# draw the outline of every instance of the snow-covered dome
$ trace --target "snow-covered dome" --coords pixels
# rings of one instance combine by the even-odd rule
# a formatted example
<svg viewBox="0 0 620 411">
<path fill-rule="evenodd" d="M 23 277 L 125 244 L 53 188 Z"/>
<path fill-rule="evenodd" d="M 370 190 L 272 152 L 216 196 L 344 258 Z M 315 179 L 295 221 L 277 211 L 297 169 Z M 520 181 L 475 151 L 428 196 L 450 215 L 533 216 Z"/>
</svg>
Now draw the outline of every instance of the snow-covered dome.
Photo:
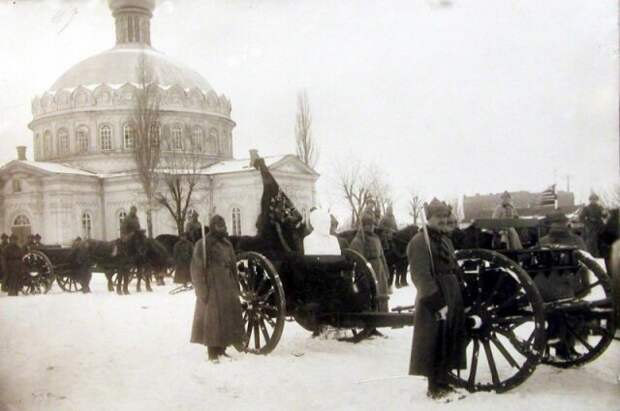
<svg viewBox="0 0 620 411">
<path fill-rule="evenodd" d="M 124 172 L 136 167 L 132 154 L 134 149 L 136 132 L 134 119 L 137 101 L 135 95 L 145 81 L 152 82 L 158 106 L 158 118 L 150 127 L 161 137 L 162 158 L 171 158 L 175 152 L 188 151 L 199 158 L 202 165 L 207 166 L 215 162 L 232 158 L 232 130 L 235 125 L 231 118 L 231 104 L 226 96 L 217 94 L 205 79 L 195 71 L 171 59 L 151 46 L 150 25 L 156 0 L 108 0 L 115 24 L 116 38 L 115 47 L 79 62 L 59 77 L 49 89 L 32 100 L 33 121 L 29 125 L 33 133 L 35 159 L 68 163 L 99 173 Z"/>
<path fill-rule="evenodd" d="M 176 85 L 186 90 L 196 88 L 205 93 L 212 91 L 212 87 L 201 75 L 185 66 L 172 60 L 168 57 L 145 44 L 128 43 L 130 44 L 120 44 L 112 49 L 88 58 L 75 65 L 57 79 L 50 89 L 51 93 L 64 89 L 72 90 L 80 86 L 90 87 L 105 84 L 114 86 L 129 83 L 139 84 L 137 67 L 142 57 L 159 84 L 164 87 Z"/>
</svg>

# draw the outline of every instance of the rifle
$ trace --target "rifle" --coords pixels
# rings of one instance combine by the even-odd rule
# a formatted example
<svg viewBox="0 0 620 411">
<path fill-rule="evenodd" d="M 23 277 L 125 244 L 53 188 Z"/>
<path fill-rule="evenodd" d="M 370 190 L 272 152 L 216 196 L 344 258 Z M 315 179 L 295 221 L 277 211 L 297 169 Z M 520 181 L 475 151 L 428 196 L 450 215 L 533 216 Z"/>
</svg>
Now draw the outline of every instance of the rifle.
<svg viewBox="0 0 620 411">
<path fill-rule="evenodd" d="M 202 243 L 203 263 L 203 272 L 206 272 L 206 263 L 207 265 L 206 256 L 206 237 L 204 225 L 201 221 L 201 227 Z"/>
<path fill-rule="evenodd" d="M 422 225 L 423 233 L 429 257 L 430 263 L 431 276 L 436 280 L 436 272 L 434 264 L 432 250 L 430 241 L 430 237 L 428 233 L 428 226 L 427 228 L 428 223 L 424 212 L 421 213 Z M 443 293 L 438 283 L 439 292 L 443 298 Z M 439 313 L 435 313 L 438 320 L 441 320 L 441 317 Z M 444 299 L 445 302 L 445 296 Z"/>
</svg>

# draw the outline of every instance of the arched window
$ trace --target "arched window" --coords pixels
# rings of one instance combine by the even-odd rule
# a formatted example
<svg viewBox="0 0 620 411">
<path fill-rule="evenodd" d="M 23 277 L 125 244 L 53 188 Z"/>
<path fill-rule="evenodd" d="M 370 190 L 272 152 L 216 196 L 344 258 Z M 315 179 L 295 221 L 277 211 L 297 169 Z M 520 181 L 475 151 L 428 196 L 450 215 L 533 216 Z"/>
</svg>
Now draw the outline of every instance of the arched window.
<svg viewBox="0 0 620 411">
<path fill-rule="evenodd" d="M 86 239 L 90 239 L 91 238 L 92 230 L 92 220 L 91 216 L 88 212 L 84 212 L 81 217 L 82 233 L 82 238 Z"/>
<path fill-rule="evenodd" d="M 69 153 L 69 137 L 68 133 L 66 129 L 60 129 L 57 133 L 57 141 L 58 146 L 57 148 L 59 157 L 60 156 L 65 155 Z"/>
<path fill-rule="evenodd" d="M 204 134 L 203 129 L 199 126 L 195 126 L 192 131 L 193 146 L 194 150 L 192 151 L 202 152 L 204 148 Z"/>
<path fill-rule="evenodd" d="M 183 133 L 181 125 L 176 124 L 172 128 L 171 132 L 172 144 L 172 149 L 175 150 L 183 150 Z"/>
<path fill-rule="evenodd" d="M 153 147 L 158 147 L 160 143 L 161 128 L 159 123 L 157 122 L 156 122 L 151 124 L 151 129 L 149 135 L 150 140 Z"/>
<path fill-rule="evenodd" d="M 241 214 L 240 209 L 236 207 L 232 209 L 232 234 L 236 236 L 240 236 L 241 234 Z"/>
<path fill-rule="evenodd" d="M 19 178 L 14 178 L 13 177 L 12 182 L 13 193 L 17 193 L 22 192 L 22 188 L 21 181 Z"/>
<path fill-rule="evenodd" d="M 124 145 L 125 149 L 133 149 L 135 146 L 135 134 L 134 130 L 132 126 L 128 124 L 126 124 L 123 128 L 123 137 Z"/>
<path fill-rule="evenodd" d="M 89 149 L 89 135 L 88 128 L 84 126 L 80 126 L 76 132 L 76 148 L 78 153 L 87 153 Z"/>
<path fill-rule="evenodd" d="M 31 225 L 30 221 L 27 216 L 21 214 L 16 217 L 13 222 L 13 226 L 11 228 L 11 232 L 17 235 L 18 239 L 18 244 L 22 245 L 26 244 L 28 237 L 31 233 Z"/>
<path fill-rule="evenodd" d="M 118 226 L 117 229 L 120 236 L 120 231 L 122 224 L 123 221 L 127 215 L 127 212 L 123 209 L 122 209 L 117 212 L 118 219 L 117 217 Z"/>
<path fill-rule="evenodd" d="M 219 134 L 217 130 L 218 129 L 212 128 L 209 131 L 209 139 L 208 141 L 209 153 L 216 154 L 217 154 L 218 150 L 219 142 Z"/>
<path fill-rule="evenodd" d="M 45 131 L 43 144 L 44 156 L 47 158 L 51 157 L 53 152 L 53 139 L 50 131 Z"/>
<path fill-rule="evenodd" d="M 103 151 L 107 151 L 112 149 L 112 130 L 110 126 L 108 125 L 104 125 L 100 127 L 100 133 L 99 131 L 100 138 L 100 142 L 101 150 Z"/>
</svg>

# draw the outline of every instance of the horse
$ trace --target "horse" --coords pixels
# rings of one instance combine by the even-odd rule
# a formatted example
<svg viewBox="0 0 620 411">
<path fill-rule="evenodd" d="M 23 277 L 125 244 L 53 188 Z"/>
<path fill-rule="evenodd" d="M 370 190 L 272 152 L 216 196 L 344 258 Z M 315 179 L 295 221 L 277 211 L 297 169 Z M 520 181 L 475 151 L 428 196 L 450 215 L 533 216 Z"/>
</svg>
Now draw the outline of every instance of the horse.
<svg viewBox="0 0 620 411">
<path fill-rule="evenodd" d="M 383 243 L 385 257 L 390 270 L 389 283 L 390 287 L 393 283 L 398 288 L 404 287 L 408 286 L 407 279 L 408 259 L 407 252 L 407 248 L 410 241 L 419 231 L 419 227 L 415 225 L 409 225 L 394 232 L 391 239 Z M 378 231 L 380 238 L 381 236 L 380 229 Z"/>
<path fill-rule="evenodd" d="M 81 246 L 85 248 L 91 266 L 95 265 L 104 272 L 108 280 L 108 289 L 112 292 L 114 288 L 112 280 L 112 276 L 117 273 L 116 291 L 119 295 L 124 294 L 129 294 L 128 287 L 131 268 L 135 268 L 139 280 L 142 277 L 145 281 L 147 291 L 152 291 L 150 284 L 150 276 L 145 276 L 145 270 L 148 260 L 147 253 L 148 251 L 147 240 L 143 230 L 136 232 L 126 243 L 122 244 L 118 240 L 110 241 L 93 240 L 91 239 L 83 241 Z"/>
</svg>

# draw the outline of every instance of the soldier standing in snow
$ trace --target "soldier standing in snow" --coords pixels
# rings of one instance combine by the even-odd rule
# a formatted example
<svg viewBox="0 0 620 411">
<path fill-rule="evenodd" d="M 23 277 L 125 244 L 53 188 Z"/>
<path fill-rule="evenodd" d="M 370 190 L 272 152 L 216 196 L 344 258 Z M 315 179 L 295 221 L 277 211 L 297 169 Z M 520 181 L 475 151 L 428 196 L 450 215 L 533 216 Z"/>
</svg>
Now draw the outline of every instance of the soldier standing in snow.
<svg viewBox="0 0 620 411">
<path fill-rule="evenodd" d="M 448 375 L 451 370 L 465 368 L 465 353 L 466 341 L 465 318 L 461 286 L 462 282 L 462 274 L 456 260 L 454 248 L 446 233 L 447 220 L 450 214 L 450 208 L 444 203 L 434 198 L 431 203 L 425 205 L 425 213 L 428 220 L 427 229 L 417 233 L 409 243 L 407 253 L 411 269 L 412 280 L 417 290 L 416 300 L 415 323 L 412 345 L 409 374 L 428 377 L 428 397 L 435 399 L 443 398 L 455 391 L 449 384 Z"/>
<path fill-rule="evenodd" d="M 210 222 L 208 235 L 197 243 L 194 248 L 191 264 L 191 276 L 196 296 L 196 302 L 190 342 L 207 345 L 209 360 L 218 363 L 221 356 L 227 356 L 225 352 L 227 346 L 242 344 L 244 332 L 243 328 L 242 309 L 239 298 L 238 276 L 234 249 L 227 237 L 227 229 L 224 219 L 218 215 L 214 215 Z"/>
<path fill-rule="evenodd" d="M 517 211 L 512 202 L 511 196 L 506 190 L 501 196 L 501 202 L 494 211 L 492 218 L 497 219 L 518 218 L 519 216 Z M 522 249 L 523 247 L 518 234 L 515 228 L 512 227 L 505 230 L 502 230 L 500 242 L 505 244 L 506 248 L 511 250 L 518 249 Z"/>
<path fill-rule="evenodd" d="M 174 283 L 181 284 L 187 287 L 191 280 L 190 271 L 191 259 L 192 261 L 193 246 L 192 242 L 188 239 L 188 232 L 182 234 L 178 241 L 175 244 L 173 250 L 173 256 L 175 263 Z"/>
<path fill-rule="evenodd" d="M 364 212 L 361 218 L 361 225 L 360 229 L 350 244 L 350 248 L 363 255 L 366 260 L 371 264 L 377 276 L 378 285 L 377 290 L 379 304 L 379 311 L 384 312 L 389 311 L 388 306 L 388 302 L 389 298 L 388 293 L 388 281 L 389 269 L 383 251 L 381 241 L 375 233 L 375 216 L 371 209 L 367 208 Z"/>
<path fill-rule="evenodd" d="M 2 283 L 1 287 L 1 291 L 6 292 L 8 289 L 7 285 L 8 277 L 5 265 L 4 251 L 6 247 L 9 243 L 8 242 L 8 236 L 6 233 L 2 233 L 1 237 L 0 250 L 0 280 Z"/>
<path fill-rule="evenodd" d="M 6 277 L 7 279 L 7 290 L 9 296 L 17 296 L 18 292 L 22 285 L 23 268 L 22 259 L 24 255 L 22 248 L 18 245 L 17 240 L 18 240 L 17 235 L 11 234 L 9 243 L 4 250 L 5 262 L 7 273 Z"/>
<path fill-rule="evenodd" d="M 606 210 L 600 205 L 598 194 L 592 193 L 589 198 L 590 203 L 588 206 L 584 207 L 579 216 L 579 220 L 584 224 L 584 239 L 586 243 L 588 252 L 597 258 L 600 257 L 599 243 L 599 236 L 604 227 L 607 214 Z"/>
</svg>

